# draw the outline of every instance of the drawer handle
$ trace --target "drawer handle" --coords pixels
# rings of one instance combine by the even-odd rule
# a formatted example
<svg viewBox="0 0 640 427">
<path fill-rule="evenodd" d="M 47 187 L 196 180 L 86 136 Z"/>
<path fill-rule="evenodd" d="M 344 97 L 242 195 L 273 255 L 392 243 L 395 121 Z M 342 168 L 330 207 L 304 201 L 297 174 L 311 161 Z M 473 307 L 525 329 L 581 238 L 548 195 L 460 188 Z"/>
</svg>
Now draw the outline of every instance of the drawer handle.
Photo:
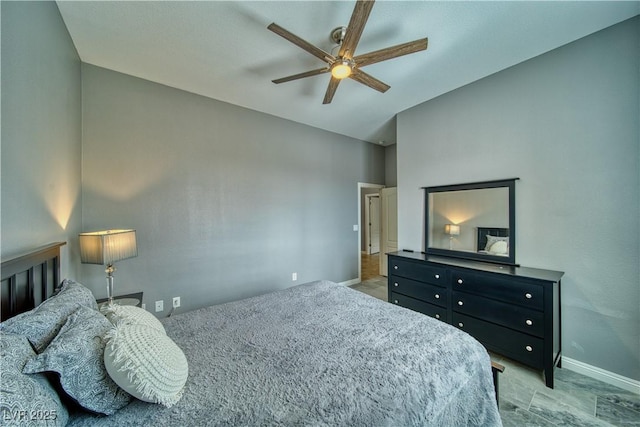
<svg viewBox="0 0 640 427">
<path fill-rule="evenodd" d="M 458 305 L 461 306 L 463 306 L 463 301 L 458 301 Z"/>
<path fill-rule="evenodd" d="M 395 287 L 398 287 L 398 283 L 396 281 L 394 284 Z"/>
<path fill-rule="evenodd" d="M 463 284 L 463 280 L 462 279 L 458 279 L 457 282 L 459 284 Z"/>
<path fill-rule="evenodd" d="M 524 322 L 529 326 L 532 326 L 533 324 L 532 320 L 528 319 Z"/>
<path fill-rule="evenodd" d="M 398 304 L 398 300 L 397 299 L 393 301 L 395 302 L 393 303 Z"/>
<path fill-rule="evenodd" d="M 464 325 L 462 322 L 459 322 L 458 325 L 461 329 Z"/>
<path fill-rule="evenodd" d="M 532 298 L 532 294 L 530 293 L 525 293 L 525 298 L 530 299 Z"/>
<path fill-rule="evenodd" d="M 435 318 L 438 319 L 440 319 L 440 315 L 439 314 L 435 314 Z"/>
<path fill-rule="evenodd" d="M 527 345 L 525 348 L 528 352 L 532 352 L 533 348 L 531 346 Z"/>
<path fill-rule="evenodd" d="M 438 299 L 440 298 L 440 295 L 439 294 L 435 294 L 435 298 Z"/>
<path fill-rule="evenodd" d="M 394 265 L 394 269 L 397 270 L 398 268 L 398 266 L 396 265 Z"/>
<path fill-rule="evenodd" d="M 440 275 L 439 274 L 435 274 L 434 278 L 435 276 L 435 279 L 439 279 L 440 277 Z"/>
</svg>

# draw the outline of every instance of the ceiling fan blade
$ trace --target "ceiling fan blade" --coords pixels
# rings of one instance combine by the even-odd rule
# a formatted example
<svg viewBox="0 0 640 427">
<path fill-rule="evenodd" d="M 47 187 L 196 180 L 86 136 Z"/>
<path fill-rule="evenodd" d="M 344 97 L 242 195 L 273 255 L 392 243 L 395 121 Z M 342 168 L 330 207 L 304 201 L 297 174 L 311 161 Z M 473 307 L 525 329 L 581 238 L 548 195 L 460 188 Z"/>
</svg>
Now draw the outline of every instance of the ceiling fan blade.
<svg viewBox="0 0 640 427">
<path fill-rule="evenodd" d="M 361 67 L 390 59 L 413 53 L 427 49 L 429 39 L 425 38 L 375 51 L 354 57 L 353 59 L 356 63 L 358 67 Z"/>
<path fill-rule="evenodd" d="M 390 87 L 390 86 L 386 84 L 366 73 L 356 68 L 349 77 L 352 79 L 357 81 L 382 93 L 386 92 Z"/>
<path fill-rule="evenodd" d="M 334 56 L 315 46 L 299 37 L 276 24 L 272 22 L 267 28 L 273 32 L 277 34 L 291 42 L 320 59 L 324 61 L 329 63 L 335 60 Z"/>
<path fill-rule="evenodd" d="M 322 68 L 305 72 L 285 77 L 273 80 L 272 81 L 273 83 L 278 84 L 290 81 L 299 79 L 313 76 L 329 72 L 330 69 L 327 67 Z"/>
<path fill-rule="evenodd" d="M 332 100 L 335 93 L 340 82 L 340 79 L 337 79 L 333 77 L 331 77 L 323 102 L 323 104 L 327 104 L 331 103 Z"/>
<path fill-rule="evenodd" d="M 339 56 L 350 60 L 354 55 L 358 43 L 374 4 L 374 0 L 358 0 L 355 6 L 346 31 L 345 37 L 340 47 Z"/>
</svg>

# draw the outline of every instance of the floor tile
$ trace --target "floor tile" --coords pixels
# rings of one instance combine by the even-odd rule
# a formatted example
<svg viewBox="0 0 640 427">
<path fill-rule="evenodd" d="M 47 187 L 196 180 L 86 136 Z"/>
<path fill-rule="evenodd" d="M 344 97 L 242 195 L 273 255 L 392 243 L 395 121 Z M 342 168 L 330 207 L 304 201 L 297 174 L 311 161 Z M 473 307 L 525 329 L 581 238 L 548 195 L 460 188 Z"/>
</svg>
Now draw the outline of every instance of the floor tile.
<svg viewBox="0 0 640 427">
<path fill-rule="evenodd" d="M 599 419 L 605 420 L 616 426 L 640 426 L 640 413 L 627 407 L 623 406 L 626 402 L 622 401 L 623 405 L 616 404 L 606 398 L 598 397 L 598 400 L 596 410 L 596 414 Z"/>
<path fill-rule="evenodd" d="M 582 412 L 560 400 L 542 393 L 536 393 L 528 410 L 559 426 L 600 427 L 609 427 L 613 425 L 592 415 Z"/>
<path fill-rule="evenodd" d="M 599 395 L 599 400 L 604 400 L 637 412 L 638 412 L 640 418 L 640 395 L 625 392 L 623 393 L 607 393 Z"/>
<path fill-rule="evenodd" d="M 597 380 L 566 369 L 556 369 L 556 379 L 562 381 L 564 387 L 571 386 L 588 390 L 597 390 L 599 394 L 603 394 L 607 393 L 614 394 L 623 392 L 625 391 L 612 385 L 607 384 Z"/>
<path fill-rule="evenodd" d="M 503 403 L 501 402 L 499 411 L 503 425 L 503 427 L 549 427 L 554 426 L 554 424 L 516 405 L 507 402 Z"/>
</svg>

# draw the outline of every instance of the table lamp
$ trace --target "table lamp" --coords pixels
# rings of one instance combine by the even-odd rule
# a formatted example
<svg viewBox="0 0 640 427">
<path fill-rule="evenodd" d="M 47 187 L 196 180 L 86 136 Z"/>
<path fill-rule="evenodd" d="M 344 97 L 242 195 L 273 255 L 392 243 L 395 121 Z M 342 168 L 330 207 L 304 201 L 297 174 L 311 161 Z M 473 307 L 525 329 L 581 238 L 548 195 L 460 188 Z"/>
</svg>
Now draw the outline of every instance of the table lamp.
<svg viewBox="0 0 640 427">
<path fill-rule="evenodd" d="M 445 227 L 445 234 L 449 235 L 449 241 L 450 245 L 449 249 L 452 250 L 453 248 L 453 236 L 456 236 L 460 234 L 460 226 L 458 225 L 450 224 L 446 224 Z"/>
<path fill-rule="evenodd" d="M 108 302 L 112 304 L 114 295 L 113 291 L 114 281 L 113 274 L 116 270 L 114 263 L 118 261 L 138 256 L 137 255 L 136 234 L 135 230 L 110 230 L 80 233 L 79 238 L 81 262 L 85 264 L 93 264 L 106 265 L 107 281 L 107 290 Z"/>
</svg>

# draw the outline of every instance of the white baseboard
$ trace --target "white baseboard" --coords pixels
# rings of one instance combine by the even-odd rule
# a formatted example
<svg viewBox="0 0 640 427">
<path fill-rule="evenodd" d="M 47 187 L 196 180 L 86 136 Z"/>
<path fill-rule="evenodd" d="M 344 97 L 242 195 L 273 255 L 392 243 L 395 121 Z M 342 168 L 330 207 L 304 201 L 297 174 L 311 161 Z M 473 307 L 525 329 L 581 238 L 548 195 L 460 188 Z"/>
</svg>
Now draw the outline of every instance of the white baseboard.
<svg viewBox="0 0 640 427">
<path fill-rule="evenodd" d="M 634 380 L 606 370 L 566 357 L 562 356 L 561 361 L 561 367 L 569 370 L 623 389 L 640 395 L 640 381 Z"/>
<path fill-rule="evenodd" d="M 355 284 L 360 283 L 360 280 L 357 278 L 346 281 L 337 283 L 340 285 L 346 286 L 350 286 Z"/>
</svg>

